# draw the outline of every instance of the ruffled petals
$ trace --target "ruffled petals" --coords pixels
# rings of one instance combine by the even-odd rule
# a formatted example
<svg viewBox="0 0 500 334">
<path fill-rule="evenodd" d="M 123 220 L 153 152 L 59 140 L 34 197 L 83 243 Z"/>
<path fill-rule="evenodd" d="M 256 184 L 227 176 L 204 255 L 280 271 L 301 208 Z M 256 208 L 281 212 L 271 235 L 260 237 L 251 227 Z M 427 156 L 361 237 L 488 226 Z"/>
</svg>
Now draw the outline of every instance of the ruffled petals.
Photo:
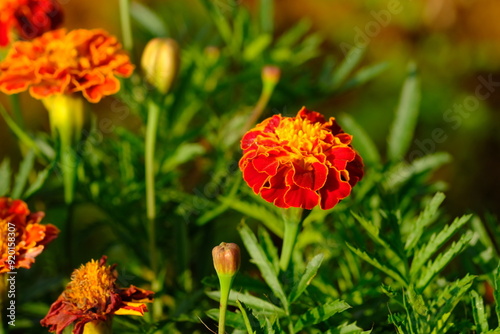
<svg viewBox="0 0 500 334">
<path fill-rule="evenodd" d="M 338 202 L 349 195 L 353 186 L 363 177 L 363 164 L 361 158 L 351 145 L 352 136 L 344 132 L 333 117 L 326 121 L 323 115 L 317 112 L 308 110 L 304 106 L 295 117 L 283 117 L 279 114 L 265 120 L 249 131 L 242 138 L 241 145 L 243 155 L 239 163 L 244 179 L 251 188 L 264 199 L 281 208 L 297 207 L 307 209 L 311 209 L 318 205 L 323 209 L 333 208 Z"/>
</svg>

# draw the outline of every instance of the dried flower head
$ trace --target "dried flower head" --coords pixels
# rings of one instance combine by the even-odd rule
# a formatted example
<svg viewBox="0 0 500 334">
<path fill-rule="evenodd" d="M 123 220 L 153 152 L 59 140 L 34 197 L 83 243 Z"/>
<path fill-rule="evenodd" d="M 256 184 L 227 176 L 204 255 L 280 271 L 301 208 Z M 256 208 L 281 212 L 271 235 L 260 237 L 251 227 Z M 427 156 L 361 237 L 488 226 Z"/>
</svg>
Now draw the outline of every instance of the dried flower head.
<svg viewBox="0 0 500 334">
<path fill-rule="evenodd" d="M 48 32 L 31 41 L 17 42 L 13 44 L 7 56 L 0 64 L 0 91 L 9 94 L 18 93 L 29 89 L 30 94 L 35 98 L 40 99 L 59 94 L 69 94 L 79 92 L 90 102 L 94 103 L 98 102 L 105 96 L 114 94 L 120 90 L 120 83 L 116 76 L 127 77 L 131 75 L 134 67 L 130 62 L 129 56 L 121 49 L 121 45 L 115 37 L 100 29 L 91 30 L 81 29 L 71 31 L 68 33 L 63 29 Z"/>
<path fill-rule="evenodd" d="M 62 333 L 67 326 L 74 324 L 73 334 L 82 334 L 86 324 L 107 323 L 112 319 L 113 315 L 143 315 L 147 311 L 146 302 L 152 302 L 154 292 L 131 286 L 125 289 L 120 288 L 116 285 L 117 275 L 114 269 L 116 265 L 110 266 L 106 265 L 106 259 L 104 255 L 100 261 L 92 260 L 74 271 L 69 282 L 64 291 L 52 305 L 46 317 L 41 321 L 41 325 L 49 328 L 50 332 Z"/>
<path fill-rule="evenodd" d="M 296 117 L 284 117 L 277 115 L 265 120 L 246 133 L 242 139 L 241 144 L 243 155 L 239 163 L 244 179 L 251 188 L 264 199 L 282 208 L 296 207 L 307 209 L 311 209 L 318 205 L 323 209 L 333 208 L 339 201 L 349 195 L 352 188 L 363 176 L 363 166 L 362 159 L 351 146 L 352 135 L 344 133 L 333 117 L 327 121 L 319 112 L 310 111 L 303 107 L 298 113 Z"/>
<path fill-rule="evenodd" d="M 59 230 L 54 225 L 50 224 L 42 225 L 40 223 L 45 214 L 43 212 L 31 213 L 26 203 L 20 200 L 15 200 L 5 197 L 0 197 L 0 229 L 1 233 L 0 244 L 0 274 L 14 270 L 16 268 L 25 268 L 29 269 L 37 256 L 44 250 L 45 246 L 57 237 Z"/>
<path fill-rule="evenodd" d="M 8 45 L 10 41 L 9 35 L 14 29 L 21 38 L 26 40 L 30 40 L 39 36 L 46 32 L 57 28 L 63 22 L 63 15 L 62 8 L 56 0 L 2 0 L 0 3 L 0 47 Z"/>
</svg>

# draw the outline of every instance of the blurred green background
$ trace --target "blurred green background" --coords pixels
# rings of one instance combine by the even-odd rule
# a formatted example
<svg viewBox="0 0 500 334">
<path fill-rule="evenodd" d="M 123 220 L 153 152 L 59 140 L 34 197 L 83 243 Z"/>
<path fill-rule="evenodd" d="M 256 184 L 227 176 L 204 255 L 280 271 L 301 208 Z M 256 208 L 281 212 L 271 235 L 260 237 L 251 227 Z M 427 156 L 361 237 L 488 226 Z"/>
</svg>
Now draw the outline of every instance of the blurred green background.
<svg viewBox="0 0 500 334">
<path fill-rule="evenodd" d="M 413 59 L 417 64 L 422 78 L 422 95 L 421 112 L 415 140 L 407 160 L 425 153 L 444 150 L 452 154 L 454 161 L 442 168 L 436 177 L 448 183 L 448 199 L 446 203 L 451 214 L 462 214 L 464 209 L 483 214 L 487 212 L 500 213 L 500 193 L 496 190 L 500 185 L 500 118 L 498 110 L 500 103 L 500 22 L 498 18 L 500 2 L 493 0 L 353 0 L 349 1 L 327 0 L 301 1 L 297 0 L 275 1 L 275 34 L 279 35 L 302 19 L 311 23 L 310 33 L 317 32 L 324 38 L 322 58 L 333 55 L 335 59 L 342 59 L 346 48 L 367 45 L 364 64 L 387 63 L 386 71 L 367 84 L 347 93 L 333 96 L 317 105 L 316 109 L 330 116 L 343 112 L 351 114 L 363 126 L 380 147 L 385 147 L 386 134 L 390 125 L 408 62 Z M 211 24 L 199 1 L 151 1 L 139 2 L 153 9 L 169 23 L 164 35 L 176 38 L 182 48 L 188 48 L 195 34 L 203 31 L 203 27 Z M 90 1 L 61 0 L 65 13 L 65 26 L 69 28 L 103 28 L 120 37 L 120 25 L 118 13 L 118 1 Z M 31 129 L 48 131 L 47 115 L 40 103 L 23 94 L 24 113 Z M 20 156 L 15 138 L 0 119 L 0 155 L 15 159 Z M 247 6 L 256 15 L 257 1 L 233 0 L 213 0 L 222 10 L 237 6 Z M 276 105 L 271 98 L 268 109 L 284 113 L 293 113 L 302 105 Z M 109 104 L 104 101 L 95 109 L 102 118 L 109 112 Z M 138 26 L 134 34 L 144 37 L 136 40 L 147 40 L 148 34 Z M 8 106 L 8 99 L 2 93 L 0 101 Z M 135 60 L 139 57 L 142 46 L 137 46 Z M 311 69 L 322 61 L 312 60 Z M 301 103 L 310 107 L 311 102 L 306 100 Z M 311 81 L 312 90 L 315 83 Z"/>
</svg>

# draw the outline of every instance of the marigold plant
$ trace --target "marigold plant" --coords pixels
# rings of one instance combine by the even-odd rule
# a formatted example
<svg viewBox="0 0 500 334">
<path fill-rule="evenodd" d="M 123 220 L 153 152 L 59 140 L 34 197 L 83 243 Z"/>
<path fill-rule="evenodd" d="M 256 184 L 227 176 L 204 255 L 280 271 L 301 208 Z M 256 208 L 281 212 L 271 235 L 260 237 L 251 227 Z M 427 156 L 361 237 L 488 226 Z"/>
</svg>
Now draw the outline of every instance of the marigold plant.
<svg viewBox="0 0 500 334">
<path fill-rule="evenodd" d="M 0 2 L 0 46 L 5 46 L 9 44 L 10 40 L 9 36 L 13 30 L 22 38 L 26 40 L 30 40 L 58 27 L 63 22 L 63 15 L 62 8 L 56 0 L 4 0 Z"/>
<path fill-rule="evenodd" d="M 5 197 L 0 197 L 0 230 L 2 234 L 0 241 L 0 274 L 12 271 L 12 268 L 25 268 L 29 269 L 37 256 L 44 250 L 45 246 L 56 238 L 59 232 L 58 228 L 51 224 L 42 225 L 40 223 L 45 214 L 42 212 L 31 213 L 26 203 L 21 200 L 15 200 Z M 15 233 L 15 239 L 14 244 L 15 254 L 12 253 L 8 236 L 8 232 Z"/>
<path fill-rule="evenodd" d="M 99 29 L 90 30 L 80 29 L 68 32 L 63 29 L 48 32 L 41 36 L 29 42 L 17 42 L 13 44 L 6 58 L 0 65 L 0 91 L 9 94 L 18 93 L 29 89 L 30 94 L 35 98 L 40 99 L 55 95 L 81 92 L 89 102 L 97 103 L 105 96 L 114 94 L 120 90 L 120 83 L 117 77 L 130 77 L 134 68 L 127 54 L 121 49 L 121 45 L 114 36 L 109 35 L 106 31 Z"/>
<path fill-rule="evenodd" d="M 154 292 L 138 288 L 132 285 L 128 288 L 119 288 L 116 283 L 118 277 L 114 266 L 106 265 L 107 256 L 103 256 L 99 261 L 92 260 L 74 271 L 69 282 L 64 291 L 51 306 L 49 311 L 45 318 L 41 320 L 42 326 L 49 327 L 50 332 L 62 333 L 67 326 L 74 324 L 73 334 L 82 334 L 86 325 L 100 327 L 103 323 L 108 325 L 114 315 L 143 315 L 147 310 L 146 303 L 152 301 Z"/>
<path fill-rule="evenodd" d="M 307 209 L 311 209 L 318 205 L 323 209 L 333 208 L 339 201 L 349 195 L 352 188 L 363 176 L 363 165 L 361 157 L 351 146 L 352 136 L 344 132 L 333 117 L 327 121 L 320 113 L 307 110 L 304 106 L 298 113 L 296 117 L 284 117 L 277 115 L 265 120 L 246 133 L 242 139 L 241 144 L 243 155 L 239 163 L 244 179 L 251 188 L 264 199 L 282 208 L 296 207 Z"/>
</svg>

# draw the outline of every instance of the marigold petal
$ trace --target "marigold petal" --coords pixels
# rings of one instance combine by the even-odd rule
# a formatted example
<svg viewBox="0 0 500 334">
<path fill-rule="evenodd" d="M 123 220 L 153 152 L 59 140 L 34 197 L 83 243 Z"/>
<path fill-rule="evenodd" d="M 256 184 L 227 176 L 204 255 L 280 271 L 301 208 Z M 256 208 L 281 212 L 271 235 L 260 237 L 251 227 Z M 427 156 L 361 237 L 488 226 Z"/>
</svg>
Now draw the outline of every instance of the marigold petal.
<svg viewBox="0 0 500 334">
<path fill-rule="evenodd" d="M 146 311 L 147 313 L 147 307 L 144 303 L 132 302 L 125 302 L 123 306 L 119 309 L 114 312 L 114 314 L 119 315 L 132 315 L 143 316 Z"/>
<path fill-rule="evenodd" d="M 263 132 L 268 133 L 272 133 L 280 124 L 282 117 L 279 115 L 275 115 L 269 119 L 268 120 L 261 123 L 265 125 L 264 128 Z"/>
<path fill-rule="evenodd" d="M 98 102 L 105 96 L 114 94 L 118 92 L 120 88 L 120 82 L 115 76 L 110 76 L 105 79 L 104 83 L 98 85 L 92 86 L 82 91 L 84 96 L 89 102 L 96 103 Z"/>
<path fill-rule="evenodd" d="M 311 163 L 303 161 L 301 163 L 293 162 L 293 169 L 294 170 L 293 177 L 293 182 L 300 187 L 315 191 L 323 187 L 327 179 L 328 169 L 325 165 L 319 162 L 315 162 Z"/>
<path fill-rule="evenodd" d="M 270 175 L 266 173 L 257 171 L 252 163 L 249 163 L 243 170 L 243 174 L 244 178 L 247 182 L 254 192 L 256 194 L 258 194 L 263 185 L 267 182 L 270 176 Z"/>
<path fill-rule="evenodd" d="M 334 169 L 330 169 L 327 180 L 325 186 L 321 189 L 319 191 L 321 198 L 320 203 L 320 207 L 325 210 L 333 208 L 340 200 L 346 197 L 350 194 L 351 188 L 348 182 L 342 181 L 340 177 L 340 173 Z"/>
<path fill-rule="evenodd" d="M 325 121 L 325 119 L 323 115 L 317 112 L 308 110 L 303 106 L 298 113 L 297 116 L 298 117 L 304 118 L 313 123 L 319 122 L 320 123 L 324 123 Z"/>
<path fill-rule="evenodd" d="M 314 191 L 293 185 L 284 195 L 284 200 L 289 207 L 294 207 L 306 209 L 310 210 L 317 206 L 319 202 L 320 196 Z"/>
<path fill-rule="evenodd" d="M 362 160 L 351 147 L 352 136 L 343 132 L 332 116 L 328 121 L 319 113 L 308 110 L 304 106 L 295 117 L 283 117 L 276 115 L 261 122 L 243 136 L 240 147 L 244 150 L 239 166 L 243 173 L 243 177 L 249 186 L 265 200 L 283 208 L 296 207 L 311 209 L 318 204 L 324 209 L 332 208 L 342 199 L 349 195 L 351 189 L 360 179 L 363 175 L 363 167 Z"/>
<path fill-rule="evenodd" d="M 287 202 L 286 204 L 284 197 L 286 193 L 291 187 L 285 183 L 286 175 L 292 173 L 292 170 L 285 167 L 283 167 L 278 170 L 277 174 L 269 179 L 269 184 L 262 187 L 260 193 L 263 199 L 274 204 L 275 205 L 281 208 L 289 208 L 290 206 Z"/>
</svg>

